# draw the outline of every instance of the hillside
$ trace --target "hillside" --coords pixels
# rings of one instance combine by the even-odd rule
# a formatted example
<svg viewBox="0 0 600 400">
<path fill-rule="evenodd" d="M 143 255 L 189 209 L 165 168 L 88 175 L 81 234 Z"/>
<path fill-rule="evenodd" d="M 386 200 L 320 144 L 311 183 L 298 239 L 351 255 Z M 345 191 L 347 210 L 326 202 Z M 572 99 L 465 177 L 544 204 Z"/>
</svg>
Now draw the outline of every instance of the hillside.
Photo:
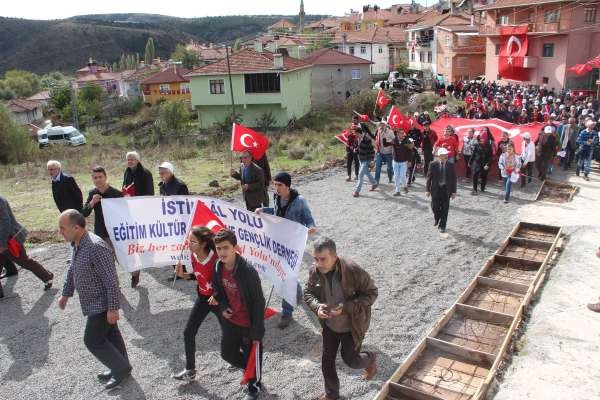
<svg viewBox="0 0 600 400">
<path fill-rule="evenodd" d="M 240 37 L 247 38 L 263 31 L 270 25 L 279 20 L 283 16 L 235 16 L 192 18 L 178 18 L 159 15 L 143 14 L 106 14 L 81 16 L 63 20 L 42 21 L 0 17 L 0 75 L 10 69 L 23 69 L 38 73 L 43 73 L 56 70 L 70 73 L 84 65 L 89 57 L 97 59 L 100 63 L 117 61 L 123 53 L 138 53 L 143 56 L 144 47 L 148 37 L 153 36 L 156 48 L 156 55 L 164 58 L 169 56 L 177 44 L 192 39 L 202 42 L 231 42 Z M 309 16 L 307 20 L 315 20 L 321 16 Z M 296 17 L 287 17 L 294 21 Z"/>
</svg>

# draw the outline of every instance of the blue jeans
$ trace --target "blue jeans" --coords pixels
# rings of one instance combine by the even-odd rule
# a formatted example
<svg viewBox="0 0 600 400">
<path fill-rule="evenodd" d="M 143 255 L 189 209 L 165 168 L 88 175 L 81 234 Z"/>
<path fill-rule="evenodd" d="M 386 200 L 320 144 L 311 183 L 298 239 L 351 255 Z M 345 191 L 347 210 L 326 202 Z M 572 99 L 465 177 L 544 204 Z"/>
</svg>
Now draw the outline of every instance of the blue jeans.
<svg viewBox="0 0 600 400">
<path fill-rule="evenodd" d="M 593 152 L 594 151 L 590 150 L 588 152 L 582 151 L 579 155 L 577 161 L 577 173 L 578 173 L 582 170 L 583 170 L 585 177 L 586 175 L 587 177 L 590 172 L 592 159 L 593 159 Z"/>
<path fill-rule="evenodd" d="M 505 178 L 503 178 L 504 180 L 504 189 L 505 193 L 504 196 L 504 200 L 508 201 L 510 197 L 511 191 L 512 182 L 509 175 L 509 177 Z"/>
<path fill-rule="evenodd" d="M 369 161 L 360 161 L 360 166 L 358 178 L 356 188 L 355 186 L 355 191 L 356 193 L 360 193 L 365 175 L 367 176 L 369 180 L 372 185 L 376 185 L 378 183 L 377 182 L 372 175 L 369 169 Z"/>
<path fill-rule="evenodd" d="M 385 154 L 377 153 L 375 160 L 375 164 L 376 168 L 375 173 L 375 179 L 379 184 L 380 178 L 381 173 L 382 165 L 385 161 L 387 168 L 387 173 L 389 181 L 391 181 L 393 177 L 392 158 L 392 154 Z"/>
<path fill-rule="evenodd" d="M 285 300 L 282 300 L 282 313 L 281 311 L 282 316 L 292 316 L 293 311 L 294 307 Z M 297 294 L 298 298 L 302 297 L 302 289 L 300 285 L 301 284 L 298 284 L 297 289 Z"/>
<path fill-rule="evenodd" d="M 395 192 L 400 192 L 401 187 L 407 187 L 407 162 L 399 162 L 393 161 L 394 178 L 395 188 Z"/>
</svg>

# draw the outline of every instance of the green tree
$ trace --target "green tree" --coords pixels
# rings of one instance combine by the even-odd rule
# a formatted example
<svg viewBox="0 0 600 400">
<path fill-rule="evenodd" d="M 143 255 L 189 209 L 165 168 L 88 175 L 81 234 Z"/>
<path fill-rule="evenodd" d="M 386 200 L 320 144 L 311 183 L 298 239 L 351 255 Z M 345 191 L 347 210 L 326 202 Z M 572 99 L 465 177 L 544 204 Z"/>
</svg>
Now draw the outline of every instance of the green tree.
<svg viewBox="0 0 600 400">
<path fill-rule="evenodd" d="M 182 44 L 177 44 L 175 51 L 171 55 L 171 59 L 176 60 L 181 62 L 184 67 L 188 69 L 192 69 L 200 64 L 200 58 L 196 52 L 188 49 Z"/>
<path fill-rule="evenodd" d="M 105 99 L 105 93 L 101 87 L 97 84 L 93 83 L 89 83 L 80 89 L 79 94 L 79 100 L 84 103 L 101 102 Z"/>
<path fill-rule="evenodd" d="M 11 114 L 4 106 L 0 105 L 0 164 L 22 163 L 28 160 L 36 151 L 35 143 L 30 137 L 28 131 L 21 126 L 13 119 Z"/>
<path fill-rule="evenodd" d="M 59 85 L 63 85 L 67 83 L 68 79 L 65 75 L 58 71 L 54 71 L 43 75 L 40 79 L 40 85 L 42 90 L 51 90 L 55 87 Z"/>
<path fill-rule="evenodd" d="M 155 49 L 154 42 L 152 38 L 153 37 L 149 37 L 146 44 L 145 48 L 144 59 L 146 65 L 151 65 L 155 57 Z"/>
<path fill-rule="evenodd" d="M 159 110 L 158 125 L 163 133 L 173 134 L 185 131 L 189 127 L 190 115 L 188 108 L 185 102 L 181 100 L 175 101 L 166 101 L 161 104 Z"/>
<path fill-rule="evenodd" d="M 20 70 L 10 70 L 5 73 L 4 79 L 2 82 L 2 86 L 6 89 L 12 90 L 18 98 L 28 97 L 40 91 L 41 87 L 40 82 L 40 77 L 37 75 L 28 71 Z"/>
<path fill-rule="evenodd" d="M 234 43 L 232 47 L 232 51 L 235 52 L 239 51 L 241 48 L 242 42 L 241 38 L 237 38 Z"/>
<path fill-rule="evenodd" d="M 50 94 L 50 104 L 55 111 L 59 111 L 63 110 L 66 106 L 70 106 L 71 102 L 71 92 L 70 88 L 66 85 L 58 86 L 51 89 Z"/>
</svg>

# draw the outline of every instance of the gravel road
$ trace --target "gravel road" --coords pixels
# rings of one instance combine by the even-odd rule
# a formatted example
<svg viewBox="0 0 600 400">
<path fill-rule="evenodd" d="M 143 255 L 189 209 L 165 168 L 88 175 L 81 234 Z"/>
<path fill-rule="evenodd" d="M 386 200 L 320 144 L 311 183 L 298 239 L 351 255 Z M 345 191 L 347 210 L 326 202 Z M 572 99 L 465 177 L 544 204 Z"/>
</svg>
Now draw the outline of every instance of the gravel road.
<svg viewBox="0 0 600 400">
<path fill-rule="evenodd" d="M 517 222 L 517 209 L 533 199 L 537 186 L 515 191 L 512 203 L 502 204 L 499 185 L 492 183 L 487 193 L 472 198 L 468 183 L 459 182 L 459 194 L 451 206 L 447 235 L 441 236 L 433 226 L 433 218 L 423 188 L 424 178 L 420 176 L 408 195 L 392 197 L 392 186 L 384 183 L 376 193 L 365 189 L 358 200 L 351 196 L 353 183 L 344 182 L 345 174 L 340 168 L 300 178 L 296 186 L 308 200 L 321 234 L 335 238 L 339 253 L 356 261 L 370 272 L 379 288 L 379 297 L 374 306 L 371 327 L 365 342 L 365 348 L 378 353 L 379 371 L 374 381 L 364 382 L 360 377 L 360 371 L 349 369 L 338 359 L 342 393 L 347 399 L 371 399 L 429 328 L 455 300 Z M 52 245 L 33 249 L 32 255 L 56 274 L 55 289 L 43 294 L 41 284 L 27 271 L 22 271 L 17 277 L 4 280 L 6 298 L 0 301 L 0 393 L 1 399 L 116 399 L 241 399 L 240 371 L 229 371 L 219 352 L 219 326 L 211 314 L 200 329 L 197 339 L 198 380 L 190 384 L 177 384 L 168 375 L 184 367 L 182 331 L 195 296 L 194 284 L 178 281 L 173 290 L 167 281 L 171 268 L 143 271 L 139 289 L 130 289 L 128 274 L 120 272 L 123 293 L 120 327 L 126 342 L 133 367 L 133 378 L 124 383 L 122 388 L 108 392 L 95 380 L 95 374 L 104 368 L 86 350 L 82 341 L 84 324 L 77 298 L 72 299 L 66 311 L 61 312 L 56 305 L 62 287 L 68 253 L 68 245 Z M 303 307 L 295 311 L 295 322 L 285 331 L 276 329 L 277 317 L 267 320 L 263 380 L 266 387 L 265 399 L 310 399 L 322 393 L 319 325 L 313 314 Z M 305 282 L 310 255 L 306 252 L 301 279 Z M 270 304 L 279 308 L 280 300 L 275 294 Z M 265 296 L 271 287 L 263 281 Z"/>
</svg>

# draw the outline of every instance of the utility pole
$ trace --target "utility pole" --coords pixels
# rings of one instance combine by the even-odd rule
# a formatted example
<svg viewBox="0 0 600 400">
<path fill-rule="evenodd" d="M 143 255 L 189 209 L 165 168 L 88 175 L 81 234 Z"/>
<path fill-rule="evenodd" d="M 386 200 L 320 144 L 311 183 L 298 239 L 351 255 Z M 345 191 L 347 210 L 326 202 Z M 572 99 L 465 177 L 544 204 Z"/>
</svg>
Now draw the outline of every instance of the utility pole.
<svg viewBox="0 0 600 400">
<path fill-rule="evenodd" d="M 229 84 L 231 103 L 232 114 L 231 118 L 232 130 L 232 137 L 233 135 L 233 125 L 235 122 L 236 113 L 235 112 L 235 104 L 234 97 L 232 80 L 231 73 L 229 53 L 229 48 L 230 47 L 226 46 L 226 56 L 227 68 Z M 230 150 L 230 169 L 233 165 L 233 154 Z"/>
<path fill-rule="evenodd" d="M 72 80 L 70 80 L 69 83 L 71 98 L 72 118 L 74 127 L 78 130 L 79 130 L 79 126 L 78 111 L 77 106 L 76 91 Z"/>
</svg>

